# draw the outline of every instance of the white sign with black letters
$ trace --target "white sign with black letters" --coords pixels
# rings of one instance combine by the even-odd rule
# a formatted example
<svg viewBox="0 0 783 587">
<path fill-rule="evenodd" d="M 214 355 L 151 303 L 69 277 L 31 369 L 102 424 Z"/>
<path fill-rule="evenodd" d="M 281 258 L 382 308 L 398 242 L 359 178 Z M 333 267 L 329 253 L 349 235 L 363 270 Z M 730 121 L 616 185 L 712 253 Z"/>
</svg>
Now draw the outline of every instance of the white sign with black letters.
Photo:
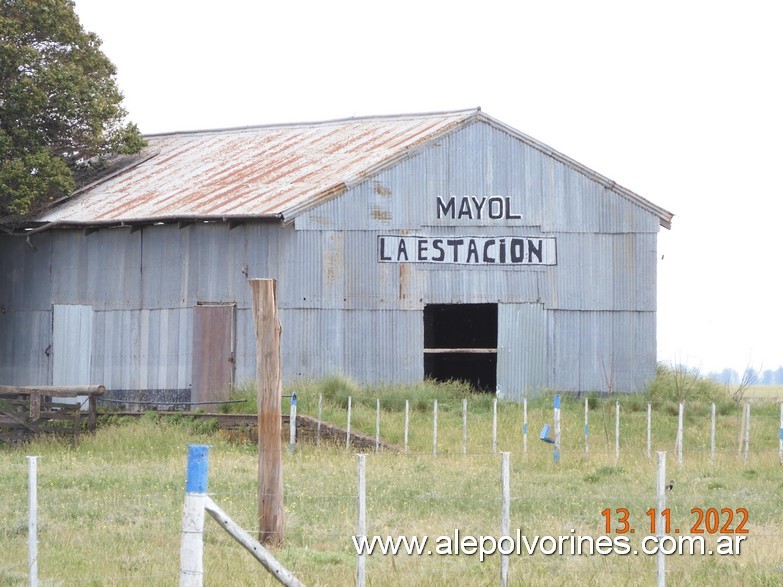
<svg viewBox="0 0 783 587">
<path fill-rule="evenodd" d="M 557 265 L 556 242 L 555 237 L 525 236 L 446 236 L 448 237 L 379 235 L 378 240 L 378 262 L 403 263 L 425 263 L 498 266 L 541 265 Z"/>
</svg>

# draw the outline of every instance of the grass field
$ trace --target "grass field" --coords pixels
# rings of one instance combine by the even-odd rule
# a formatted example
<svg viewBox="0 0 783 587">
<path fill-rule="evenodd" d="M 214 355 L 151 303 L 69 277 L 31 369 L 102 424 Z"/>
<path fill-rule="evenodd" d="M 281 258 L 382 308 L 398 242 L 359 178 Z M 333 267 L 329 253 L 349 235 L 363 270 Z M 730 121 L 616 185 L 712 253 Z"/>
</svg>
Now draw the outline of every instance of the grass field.
<svg viewBox="0 0 783 587">
<path fill-rule="evenodd" d="M 719 397 L 716 464 L 710 463 L 710 398 L 695 394 L 685 402 L 684 466 L 678 468 L 674 451 L 678 402 L 652 391 L 648 396 L 621 397 L 620 460 L 614 458 L 614 399 L 590 399 L 589 456 L 584 455 L 584 399 L 562 399 L 562 460 L 554 465 L 551 446 L 536 439 L 543 422 L 552 422 L 552 397 L 530 400 L 528 452 L 522 451 L 522 406 L 500 402 L 498 412 L 498 451 L 511 451 L 511 529 L 527 536 L 606 535 L 604 509 L 627 508 L 635 534 L 629 537 L 634 548 L 650 528 L 645 512 L 656 505 L 655 463 L 646 458 L 646 404 L 653 401 L 653 451 L 667 450 L 667 476 L 676 482 L 667 499 L 673 525 L 687 534 L 696 520 L 691 508 L 748 509 L 747 539 L 739 556 L 669 556 L 666 560 L 669 585 L 783 585 L 783 469 L 778 460 L 779 405 L 755 401 L 752 412 L 749 462 L 738 452 L 741 407 Z M 27 455 L 39 455 L 39 575 L 43 585 L 175 585 L 178 581 L 179 549 L 187 444 L 211 444 L 209 494 L 236 522 L 252 532 L 257 526 L 257 447 L 182 420 L 169 424 L 151 414 L 137 421 L 112 421 L 74 445 L 46 439 L 25 446 L 0 448 L 0 585 L 27 585 Z M 464 535 L 500 535 L 500 455 L 492 452 L 492 399 L 486 396 L 469 395 L 468 455 L 462 455 L 462 400 L 467 391 L 457 385 L 423 385 L 389 389 L 367 389 L 339 380 L 298 384 L 300 413 L 315 415 L 319 392 L 324 395 L 324 419 L 343 426 L 348 394 L 353 397 L 352 429 L 375 435 L 375 397 L 382 398 L 381 436 L 402 445 L 405 397 L 411 403 L 409 454 L 379 453 L 367 456 L 368 534 L 451 536 L 456 528 Z M 351 585 L 357 559 L 351 538 L 356 528 L 356 456 L 341 445 L 299 445 L 295 455 L 283 454 L 287 542 L 274 554 L 307 585 Z M 655 584 L 655 556 L 511 555 L 509 580 L 516 585 L 598 584 L 602 585 Z M 369 585 L 497 585 L 501 558 L 495 557 L 461 556 L 371 556 L 366 564 Z M 205 585 L 275 585 L 254 559 L 208 518 L 205 536 Z M 439 399 L 438 457 L 432 457 L 432 399 Z"/>
</svg>

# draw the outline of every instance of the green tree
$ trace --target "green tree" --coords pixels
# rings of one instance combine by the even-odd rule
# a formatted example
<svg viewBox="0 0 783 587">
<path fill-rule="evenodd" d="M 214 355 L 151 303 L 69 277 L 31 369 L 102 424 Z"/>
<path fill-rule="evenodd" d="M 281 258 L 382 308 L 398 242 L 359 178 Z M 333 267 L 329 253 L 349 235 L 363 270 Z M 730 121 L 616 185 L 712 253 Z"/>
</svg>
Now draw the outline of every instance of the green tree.
<svg viewBox="0 0 783 587">
<path fill-rule="evenodd" d="M 100 49 L 101 41 L 95 34 L 86 32 L 81 26 L 72 0 L 0 0 L 0 218 L 5 223 L 12 223 L 37 213 L 49 203 L 69 194 L 74 190 L 74 172 L 89 161 L 106 155 L 137 153 L 145 144 L 136 125 L 125 122 L 127 113 L 122 106 L 122 95 L 116 85 L 116 68 Z"/>
</svg>

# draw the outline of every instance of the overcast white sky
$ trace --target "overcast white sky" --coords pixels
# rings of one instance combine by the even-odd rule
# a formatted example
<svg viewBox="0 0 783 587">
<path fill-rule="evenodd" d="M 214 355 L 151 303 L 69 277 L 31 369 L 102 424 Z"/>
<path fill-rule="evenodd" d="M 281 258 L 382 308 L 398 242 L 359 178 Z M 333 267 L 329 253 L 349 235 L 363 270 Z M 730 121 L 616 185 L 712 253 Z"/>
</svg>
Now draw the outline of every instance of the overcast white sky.
<svg viewBox="0 0 783 587">
<path fill-rule="evenodd" d="M 392 2 L 352 1 L 134 0 L 75 0 L 83 26 L 103 38 L 103 50 L 115 64 L 129 117 L 146 133 L 481 107 L 486 113 L 534 137 L 676 214 L 672 230 L 659 233 L 658 360 L 688 364 L 705 372 L 726 367 L 774 369 L 783 364 L 783 329 L 780 228 L 783 105 L 781 10 L 776 2 L 664 1 L 652 2 L 485 0 L 475 3 L 396 0 Z"/>
</svg>

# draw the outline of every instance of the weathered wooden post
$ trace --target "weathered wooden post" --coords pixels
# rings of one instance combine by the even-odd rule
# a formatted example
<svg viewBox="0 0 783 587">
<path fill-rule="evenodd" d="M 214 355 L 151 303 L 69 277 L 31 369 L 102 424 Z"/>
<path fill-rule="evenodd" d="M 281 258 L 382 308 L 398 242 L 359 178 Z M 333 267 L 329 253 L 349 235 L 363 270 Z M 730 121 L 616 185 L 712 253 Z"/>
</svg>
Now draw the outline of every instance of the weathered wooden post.
<svg viewBox="0 0 783 587">
<path fill-rule="evenodd" d="M 282 439 L 281 397 L 282 393 L 281 356 L 280 348 L 281 328 L 276 301 L 276 281 L 272 279 L 250 279 L 256 334 L 257 372 L 258 436 L 259 449 L 258 488 L 259 542 L 279 545 L 284 542 L 284 531 L 285 523 L 283 502 Z"/>
</svg>

